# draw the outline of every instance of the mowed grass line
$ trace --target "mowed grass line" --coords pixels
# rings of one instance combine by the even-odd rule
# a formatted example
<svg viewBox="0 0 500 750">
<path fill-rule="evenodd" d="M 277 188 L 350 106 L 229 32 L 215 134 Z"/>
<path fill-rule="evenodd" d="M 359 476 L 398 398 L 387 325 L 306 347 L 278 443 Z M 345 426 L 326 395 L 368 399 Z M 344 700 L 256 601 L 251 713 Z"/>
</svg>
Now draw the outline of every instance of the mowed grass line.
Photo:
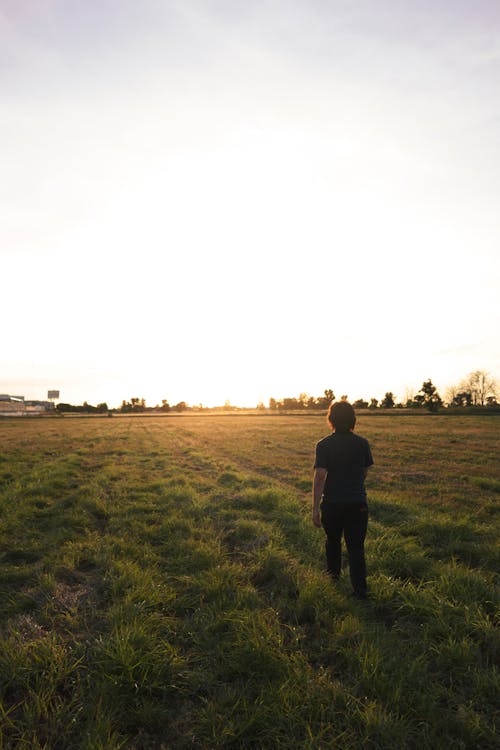
<svg viewBox="0 0 500 750">
<path fill-rule="evenodd" d="M 498 494 L 498 427 L 495 419 L 360 418 L 359 431 L 373 441 L 376 466 L 370 479 L 371 521 L 367 550 L 373 598 L 365 604 L 351 600 L 346 576 L 335 589 L 323 574 L 323 534 L 310 525 L 308 495 L 314 444 L 326 432 L 323 419 L 190 417 L 181 419 L 79 419 L 0 422 L 2 543 L 0 566 L 3 621 L 0 646 L 1 727 L 3 747 L 58 748 L 186 748 L 190 747 L 367 748 L 496 748 L 495 721 L 498 702 L 498 591 L 495 585 Z"/>
</svg>

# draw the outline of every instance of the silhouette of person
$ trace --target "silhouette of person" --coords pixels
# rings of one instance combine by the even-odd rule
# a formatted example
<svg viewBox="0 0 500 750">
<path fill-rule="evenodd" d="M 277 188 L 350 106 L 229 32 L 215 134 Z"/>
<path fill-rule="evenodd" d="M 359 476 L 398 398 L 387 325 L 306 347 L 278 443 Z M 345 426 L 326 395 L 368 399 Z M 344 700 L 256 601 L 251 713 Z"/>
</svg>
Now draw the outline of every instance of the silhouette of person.
<svg viewBox="0 0 500 750">
<path fill-rule="evenodd" d="M 332 430 L 331 434 L 317 443 L 314 470 L 312 520 L 315 526 L 324 528 L 326 535 L 325 543 L 327 570 L 333 580 L 337 580 L 341 574 L 342 551 L 342 536 L 345 540 L 349 561 L 349 570 L 355 598 L 365 599 L 367 595 L 366 568 L 364 546 L 368 521 L 368 510 L 365 481 L 369 467 L 374 464 L 368 440 L 353 433 L 356 417 L 352 405 L 345 401 L 330 404 L 327 417 Z"/>
</svg>

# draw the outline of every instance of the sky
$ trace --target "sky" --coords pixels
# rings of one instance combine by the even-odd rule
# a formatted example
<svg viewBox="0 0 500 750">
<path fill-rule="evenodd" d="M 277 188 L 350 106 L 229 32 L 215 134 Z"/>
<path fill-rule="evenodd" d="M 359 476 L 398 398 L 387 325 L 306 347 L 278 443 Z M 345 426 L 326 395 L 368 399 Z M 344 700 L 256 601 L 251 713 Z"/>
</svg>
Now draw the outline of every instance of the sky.
<svg viewBox="0 0 500 750">
<path fill-rule="evenodd" d="M 0 392 L 42 400 L 50 389 L 59 389 L 61 402 L 119 405 L 123 399 L 144 398 L 149 406 L 162 401 L 249 406 L 304 392 L 316 396 L 328 388 L 351 399 L 381 397 L 389 390 L 402 400 L 429 378 L 443 392 L 476 369 L 500 378 L 499 312 L 500 162 L 500 6 L 497 0 L 259 0 L 0 0 Z"/>
</svg>

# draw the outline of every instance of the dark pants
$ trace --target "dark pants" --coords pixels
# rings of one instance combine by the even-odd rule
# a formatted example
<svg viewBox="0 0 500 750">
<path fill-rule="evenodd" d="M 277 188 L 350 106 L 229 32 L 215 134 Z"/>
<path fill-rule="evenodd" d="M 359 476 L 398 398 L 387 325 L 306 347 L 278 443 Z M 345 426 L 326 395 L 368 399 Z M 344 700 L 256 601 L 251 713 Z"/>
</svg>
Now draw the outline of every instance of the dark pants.
<svg viewBox="0 0 500 750">
<path fill-rule="evenodd" d="M 341 542 L 343 534 L 345 541 L 349 559 L 349 567 L 351 582 L 355 593 L 361 595 L 366 594 L 366 569 L 364 547 L 368 521 L 368 510 L 366 505 L 342 503 L 322 502 L 321 511 L 322 524 L 327 536 L 326 545 L 327 570 L 333 578 L 337 578 L 341 571 Z"/>
</svg>

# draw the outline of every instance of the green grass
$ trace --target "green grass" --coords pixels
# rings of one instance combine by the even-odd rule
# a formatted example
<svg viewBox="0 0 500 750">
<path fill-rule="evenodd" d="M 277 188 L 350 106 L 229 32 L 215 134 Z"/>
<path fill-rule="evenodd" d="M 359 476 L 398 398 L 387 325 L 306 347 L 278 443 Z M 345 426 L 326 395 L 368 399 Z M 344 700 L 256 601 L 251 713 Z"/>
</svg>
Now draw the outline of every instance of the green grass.
<svg viewBox="0 0 500 750">
<path fill-rule="evenodd" d="M 315 443 L 326 433 L 324 417 L 219 417 L 1 420 L 0 425 L 0 609 L 0 747 L 60 750 L 195 748 L 367 748 L 384 750 L 498 748 L 495 723 L 499 701 L 498 572 L 498 417 L 377 417 L 361 416 L 357 430 L 370 439 L 376 463 L 369 476 L 370 520 L 366 547 L 372 598 L 365 603 L 351 599 L 347 570 L 335 587 L 324 573 L 324 534 L 311 525 L 309 492 Z"/>
</svg>

